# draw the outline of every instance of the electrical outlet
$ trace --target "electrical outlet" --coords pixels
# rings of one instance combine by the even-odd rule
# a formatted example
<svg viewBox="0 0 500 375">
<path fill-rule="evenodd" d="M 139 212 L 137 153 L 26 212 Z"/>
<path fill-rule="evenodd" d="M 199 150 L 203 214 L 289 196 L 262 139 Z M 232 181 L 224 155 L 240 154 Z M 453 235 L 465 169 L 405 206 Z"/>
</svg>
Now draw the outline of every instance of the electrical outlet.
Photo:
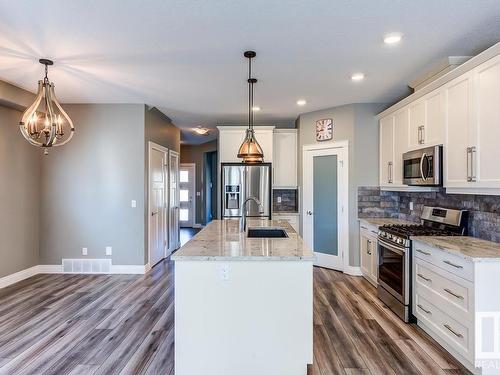
<svg viewBox="0 0 500 375">
<path fill-rule="evenodd" d="M 281 196 L 278 196 L 277 199 L 277 203 L 281 203 L 282 201 L 282 200 Z"/>
<path fill-rule="evenodd" d="M 137 204 L 136 200 L 131 200 L 131 206 L 132 208 L 136 208 L 137 206 Z"/>
<path fill-rule="evenodd" d="M 225 281 L 229 280 L 229 265 L 222 264 L 220 268 L 220 274 L 221 280 Z"/>
<path fill-rule="evenodd" d="M 409 207 L 410 211 L 413 211 L 414 210 L 414 206 L 413 202 L 409 202 Z"/>
<path fill-rule="evenodd" d="M 111 246 L 107 246 L 106 249 L 106 256 L 111 256 L 112 254 L 112 248 Z"/>
<path fill-rule="evenodd" d="M 88 254 L 88 249 L 85 247 L 83 247 L 82 250 L 82 254 L 83 256 L 87 256 Z"/>
</svg>

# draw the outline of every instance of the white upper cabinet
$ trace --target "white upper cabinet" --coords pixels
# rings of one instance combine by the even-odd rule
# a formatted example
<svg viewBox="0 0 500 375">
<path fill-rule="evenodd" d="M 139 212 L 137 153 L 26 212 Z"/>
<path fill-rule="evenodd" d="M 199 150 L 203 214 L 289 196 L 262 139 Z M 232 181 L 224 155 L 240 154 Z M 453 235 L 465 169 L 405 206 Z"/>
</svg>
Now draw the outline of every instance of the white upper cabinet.
<svg viewBox="0 0 500 375">
<path fill-rule="evenodd" d="M 476 99 L 474 103 L 475 109 L 476 143 L 470 146 L 476 146 L 471 155 L 472 171 L 473 177 L 476 177 L 478 187 L 485 188 L 500 188 L 500 169 L 499 165 L 500 157 L 500 148 L 499 144 L 500 138 L 500 55 L 475 68 L 474 72 Z"/>
<path fill-rule="evenodd" d="M 390 115 L 380 120 L 380 158 L 379 160 L 380 166 L 379 170 L 380 174 L 379 180 L 380 186 L 391 186 L 393 182 L 394 154 L 394 116 Z"/>
<path fill-rule="evenodd" d="M 408 151 L 408 145 L 407 138 L 408 140 L 409 122 L 409 111 L 408 106 L 399 111 L 394 114 L 394 151 L 393 174 L 392 178 L 394 186 L 403 186 L 403 164 L 402 155 Z"/>
<path fill-rule="evenodd" d="M 467 187 L 470 182 L 471 177 L 470 170 L 470 148 L 474 142 L 474 130 L 472 126 L 473 121 L 471 103 L 472 97 L 473 73 L 468 73 L 453 80 L 446 84 L 444 88 L 445 97 L 446 131 L 446 142 L 444 146 L 444 187 Z"/>
<path fill-rule="evenodd" d="M 409 149 L 414 149 L 421 148 L 423 143 L 423 135 L 425 131 L 425 102 L 423 99 L 413 103 L 409 105 L 409 123 L 408 146 Z"/>
<path fill-rule="evenodd" d="M 276 129 L 274 132 L 274 141 L 273 150 L 274 154 L 273 161 L 273 187 L 282 188 L 297 188 L 297 131 L 294 129 Z"/>
<path fill-rule="evenodd" d="M 444 139 L 444 129 L 445 125 L 444 112 L 444 98 L 442 90 L 436 90 L 409 105 L 409 115 L 410 119 L 409 123 L 408 148 L 410 150 L 442 144 Z"/>
<path fill-rule="evenodd" d="M 241 162 L 241 159 L 237 158 L 238 151 L 245 137 L 246 127 L 238 126 L 218 126 L 219 134 L 219 148 L 220 162 Z M 264 162 L 273 162 L 273 126 L 258 126 L 254 127 L 256 138 L 263 150 L 264 154 Z"/>
</svg>

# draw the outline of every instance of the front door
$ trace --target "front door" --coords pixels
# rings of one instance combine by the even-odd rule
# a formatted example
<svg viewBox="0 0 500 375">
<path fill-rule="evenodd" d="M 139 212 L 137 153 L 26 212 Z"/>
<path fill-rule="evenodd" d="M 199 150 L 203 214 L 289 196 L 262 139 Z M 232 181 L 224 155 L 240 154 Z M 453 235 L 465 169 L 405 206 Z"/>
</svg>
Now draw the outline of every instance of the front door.
<svg viewBox="0 0 500 375">
<path fill-rule="evenodd" d="M 169 183 L 170 189 L 169 194 L 170 198 L 169 219 L 169 239 L 170 237 L 169 245 L 170 251 L 177 250 L 180 246 L 179 208 L 179 155 L 176 151 L 169 150 Z"/>
<path fill-rule="evenodd" d="M 193 227 L 195 220 L 195 203 L 194 196 L 196 187 L 195 186 L 195 164 L 190 163 L 188 164 L 181 164 L 179 177 L 180 197 L 180 213 L 179 215 L 180 227 Z"/>
<path fill-rule="evenodd" d="M 161 146 L 150 144 L 149 155 L 149 262 L 152 267 L 166 256 L 167 244 L 167 201 L 166 197 L 167 191 L 167 172 L 166 168 L 168 151 Z"/>
<path fill-rule="evenodd" d="M 311 149 L 304 148 L 303 159 L 304 200 L 303 211 L 303 236 L 305 241 L 315 253 L 315 265 L 340 270 L 344 268 L 343 256 L 347 249 L 348 237 L 347 206 L 348 193 L 347 178 L 347 151 L 346 147 L 319 148 L 315 149 L 311 145 Z"/>
</svg>

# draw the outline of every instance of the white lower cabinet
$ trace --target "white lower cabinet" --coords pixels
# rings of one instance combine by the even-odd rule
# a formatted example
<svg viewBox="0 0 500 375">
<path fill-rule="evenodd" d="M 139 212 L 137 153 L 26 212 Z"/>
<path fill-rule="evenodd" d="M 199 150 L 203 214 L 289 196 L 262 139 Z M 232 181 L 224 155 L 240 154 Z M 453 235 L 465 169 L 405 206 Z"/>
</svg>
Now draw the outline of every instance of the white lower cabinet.
<svg viewBox="0 0 500 375">
<path fill-rule="evenodd" d="M 361 270 L 364 277 L 374 285 L 377 286 L 378 270 L 378 228 L 361 222 L 360 227 L 360 256 Z"/>
<path fill-rule="evenodd" d="M 413 314 L 417 319 L 418 325 L 439 343 L 472 372 L 485 375 L 489 372 L 475 366 L 481 367 L 481 361 L 488 345 L 493 343 L 495 337 L 491 335 L 491 325 L 494 320 L 500 321 L 500 299 L 496 290 L 500 277 L 500 259 L 487 261 L 473 261 L 424 244 L 418 241 L 414 241 L 413 248 Z M 481 350 L 481 345 L 485 345 L 485 349 Z M 495 354 L 500 360 L 500 353 Z M 484 318 L 484 314 L 488 316 L 489 320 Z M 497 339 L 500 333 L 496 334 Z"/>
</svg>

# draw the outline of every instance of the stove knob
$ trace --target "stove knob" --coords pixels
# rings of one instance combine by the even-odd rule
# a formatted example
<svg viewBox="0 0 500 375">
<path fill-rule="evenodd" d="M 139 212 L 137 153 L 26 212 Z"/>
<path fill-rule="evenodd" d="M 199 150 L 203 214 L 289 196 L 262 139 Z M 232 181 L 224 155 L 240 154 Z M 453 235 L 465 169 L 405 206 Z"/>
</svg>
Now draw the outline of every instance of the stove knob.
<svg viewBox="0 0 500 375">
<path fill-rule="evenodd" d="M 397 241 L 398 244 L 403 244 L 404 243 L 404 239 L 400 238 L 398 238 Z"/>
</svg>

